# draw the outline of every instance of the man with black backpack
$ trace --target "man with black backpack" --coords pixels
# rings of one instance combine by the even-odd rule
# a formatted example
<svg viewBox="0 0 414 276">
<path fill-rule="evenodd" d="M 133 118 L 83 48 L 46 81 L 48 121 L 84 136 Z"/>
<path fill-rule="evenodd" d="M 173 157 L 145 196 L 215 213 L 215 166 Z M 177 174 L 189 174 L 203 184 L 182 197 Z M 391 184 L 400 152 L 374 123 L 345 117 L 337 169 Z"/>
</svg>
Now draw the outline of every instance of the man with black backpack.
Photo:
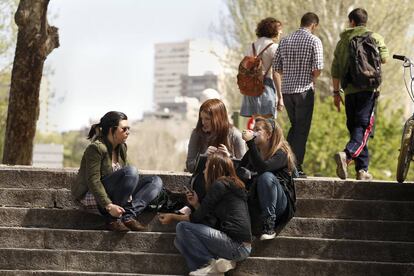
<svg viewBox="0 0 414 276">
<path fill-rule="evenodd" d="M 374 112 L 376 100 L 379 94 L 378 88 L 381 83 L 381 63 L 385 63 L 388 56 L 388 50 L 384 42 L 383 37 L 376 33 L 369 31 L 366 27 L 368 16 L 367 11 L 361 8 L 357 8 L 350 12 L 348 16 L 350 28 L 345 29 L 340 36 L 340 40 L 335 49 L 331 72 L 333 83 L 333 97 L 334 103 L 339 113 L 341 103 L 345 105 L 345 109 L 347 118 L 347 127 L 350 134 L 350 139 L 343 152 L 338 152 L 334 157 L 337 164 L 337 175 L 342 179 L 347 179 L 347 168 L 352 159 L 355 163 L 355 168 L 357 173 L 356 180 L 370 180 L 374 177 L 368 172 L 369 160 L 369 156 L 367 143 L 372 131 L 374 123 Z M 341 86 L 345 93 L 345 103 L 340 93 Z"/>
</svg>

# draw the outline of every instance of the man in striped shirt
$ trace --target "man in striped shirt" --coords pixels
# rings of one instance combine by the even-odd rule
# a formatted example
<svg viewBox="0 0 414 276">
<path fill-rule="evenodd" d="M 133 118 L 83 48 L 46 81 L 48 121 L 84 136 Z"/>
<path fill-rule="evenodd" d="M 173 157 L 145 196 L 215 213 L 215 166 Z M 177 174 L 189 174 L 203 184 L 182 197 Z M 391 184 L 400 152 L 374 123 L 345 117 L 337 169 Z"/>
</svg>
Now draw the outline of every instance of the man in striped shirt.
<svg viewBox="0 0 414 276">
<path fill-rule="evenodd" d="M 287 139 L 293 150 L 296 156 L 299 174 L 302 177 L 307 177 L 302 168 L 306 147 L 307 140 L 310 129 L 313 112 L 314 102 L 314 84 L 323 67 L 323 47 L 320 39 L 313 34 L 319 23 L 319 17 L 314 13 L 308 12 L 301 18 L 301 26 L 297 31 L 282 39 L 274 57 L 274 70 L 279 72 L 282 76 L 282 92 L 285 105 L 291 125 L 288 134 Z"/>
</svg>

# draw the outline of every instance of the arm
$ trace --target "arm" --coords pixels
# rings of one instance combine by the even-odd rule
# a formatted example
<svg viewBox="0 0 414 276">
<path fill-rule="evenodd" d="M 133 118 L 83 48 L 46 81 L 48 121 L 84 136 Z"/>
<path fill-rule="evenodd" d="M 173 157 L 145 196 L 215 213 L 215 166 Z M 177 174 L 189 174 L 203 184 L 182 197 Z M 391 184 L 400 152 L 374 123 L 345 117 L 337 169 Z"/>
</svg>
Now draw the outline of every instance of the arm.
<svg viewBox="0 0 414 276">
<path fill-rule="evenodd" d="M 334 104 L 337 109 L 338 112 L 340 112 L 340 107 L 341 103 L 344 104 L 343 98 L 342 97 L 340 93 L 340 80 L 336 78 L 333 77 L 332 79 L 333 87 L 333 100 Z"/>
<path fill-rule="evenodd" d="M 318 37 L 315 41 L 314 48 L 313 46 L 314 51 L 313 55 L 314 57 L 312 67 L 312 72 L 313 82 L 315 82 L 318 77 L 319 77 L 324 66 L 323 59 L 323 48 L 321 40 Z"/>
<path fill-rule="evenodd" d="M 170 213 L 160 213 L 158 216 L 158 218 L 162 225 L 163 224 L 169 224 L 174 221 L 189 221 L 189 215 L 182 215 Z"/>
<path fill-rule="evenodd" d="M 191 214 L 190 215 L 190 221 L 193 222 L 198 223 L 202 221 L 205 217 L 213 211 L 216 205 L 221 199 L 226 190 L 225 184 L 221 183 L 223 182 L 215 181 L 211 186 L 207 192 L 206 196 L 205 197 L 197 209 Z"/>
<path fill-rule="evenodd" d="M 379 51 L 381 59 L 382 64 L 386 63 L 387 60 L 389 56 L 389 51 L 386 45 L 385 46 L 384 38 L 378 34 L 374 33 L 373 33 L 372 37 L 375 41 Z"/>
<path fill-rule="evenodd" d="M 187 156 L 186 163 L 186 167 L 188 172 L 192 173 L 194 172 L 196 163 L 197 157 L 200 153 L 199 150 L 199 146 L 197 134 L 193 129 L 189 142 Z"/>
<path fill-rule="evenodd" d="M 280 50 L 282 46 L 282 41 L 276 51 L 273 62 L 273 71 L 278 73 L 282 76 L 283 66 L 281 54 L 281 50 Z"/>
<path fill-rule="evenodd" d="M 246 152 L 246 146 L 241 134 L 239 130 L 234 127 L 233 128 L 233 133 L 232 137 L 234 152 L 234 157 L 238 159 L 241 159 L 244 155 Z"/>
<path fill-rule="evenodd" d="M 278 101 L 277 102 L 277 110 L 282 111 L 284 107 L 283 94 L 282 96 L 281 85 L 281 77 L 279 73 L 275 71 L 273 73 L 273 79 L 275 84 L 277 97 Z"/>
<path fill-rule="evenodd" d="M 276 171 L 283 168 L 287 166 L 287 157 L 285 153 L 281 150 L 277 151 L 274 156 L 267 160 L 263 160 L 263 159 L 260 154 L 255 143 L 254 144 L 254 139 L 253 139 L 246 142 L 248 146 L 249 150 L 249 155 L 251 163 L 260 175 L 261 173 L 266 172 Z"/>
</svg>

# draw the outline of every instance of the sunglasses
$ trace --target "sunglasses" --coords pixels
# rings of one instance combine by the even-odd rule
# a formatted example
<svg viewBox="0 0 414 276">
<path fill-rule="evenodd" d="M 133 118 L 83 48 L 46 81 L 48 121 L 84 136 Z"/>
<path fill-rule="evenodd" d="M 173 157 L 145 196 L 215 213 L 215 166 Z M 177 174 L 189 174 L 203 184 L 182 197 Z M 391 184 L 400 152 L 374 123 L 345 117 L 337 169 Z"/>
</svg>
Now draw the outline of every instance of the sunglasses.
<svg viewBox="0 0 414 276">
<path fill-rule="evenodd" d="M 130 130 L 130 127 L 128 126 L 124 127 L 121 127 L 117 126 L 123 131 L 121 132 L 126 132 Z"/>
</svg>

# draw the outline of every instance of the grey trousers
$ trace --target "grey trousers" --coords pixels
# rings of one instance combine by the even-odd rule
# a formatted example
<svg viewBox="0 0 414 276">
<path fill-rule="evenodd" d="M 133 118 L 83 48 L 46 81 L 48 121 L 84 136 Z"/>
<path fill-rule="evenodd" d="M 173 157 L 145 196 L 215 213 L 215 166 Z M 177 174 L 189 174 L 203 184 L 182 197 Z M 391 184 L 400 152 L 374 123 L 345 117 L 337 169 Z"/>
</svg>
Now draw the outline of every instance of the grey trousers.
<svg viewBox="0 0 414 276">
<path fill-rule="evenodd" d="M 287 139 L 296 157 L 297 163 L 298 166 L 302 166 L 305 154 L 308 135 L 310 130 L 313 112 L 314 104 L 314 89 L 310 89 L 302 93 L 290 94 L 283 94 L 284 103 L 286 108 L 291 125 L 288 134 Z"/>
</svg>

